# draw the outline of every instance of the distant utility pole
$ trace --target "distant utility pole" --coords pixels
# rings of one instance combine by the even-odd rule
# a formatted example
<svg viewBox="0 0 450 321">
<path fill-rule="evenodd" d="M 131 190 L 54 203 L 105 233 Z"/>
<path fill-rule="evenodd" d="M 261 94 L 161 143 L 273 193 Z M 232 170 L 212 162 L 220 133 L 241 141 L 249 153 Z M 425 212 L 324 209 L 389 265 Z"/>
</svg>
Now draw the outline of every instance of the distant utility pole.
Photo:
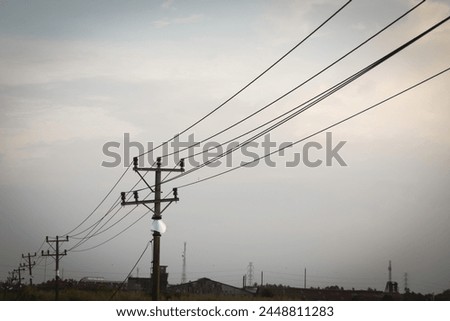
<svg viewBox="0 0 450 321">
<path fill-rule="evenodd" d="M 22 283 L 23 278 L 21 274 L 21 271 L 25 271 L 25 268 L 20 264 L 18 269 L 16 269 L 12 272 L 17 272 L 18 276 L 18 285 L 20 286 Z"/>
<path fill-rule="evenodd" d="M 408 273 L 405 273 L 404 276 L 404 289 L 405 293 L 409 293 L 410 289 L 409 291 L 408 282 Z"/>
<path fill-rule="evenodd" d="M 306 290 L 306 267 L 304 270 L 304 287 Z"/>
<path fill-rule="evenodd" d="M 391 260 L 389 260 L 388 273 L 389 271 L 389 277 L 388 281 L 391 282 L 392 282 L 392 269 Z"/>
<path fill-rule="evenodd" d="M 27 256 L 26 257 L 23 253 L 22 256 L 23 259 L 28 259 L 28 262 L 24 264 L 24 267 L 27 267 L 29 270 L 30 282 L 30 286 L 34 285 L 33 284 L 32 279 L 33 279 L 32 272 L 32 267 L 35 266 L 36 262 L 35 261 L 31 262 L 31 258 L 37 256 L 37 254 L 35 252 L 32 256 L 29 252 Z"/>
<path fill-rule="evenodd" d="M 156 168 L 142 168 L 138 167 L 138 157 L 133 157 L 133 170 L 135 171 L 154 194 L 154 200 L 139 200 L 137 191 L 133 191 L 135 201 L 126 201 L 126 192 L 121 192 L 121 205 L 143 205 L 153 212 L 152 220 L 153 244 L 153 260 L 152 283 L 152 300 L 157 301 L 160 299 L 160 239 L 161 235 L 165 230 L 165 226 L 161 221 L 164 210 L 174 201 L 179 201 L 177 188 L 173 188 L 173 198 L 161 198 L 161 172 L 184 172 L 184 159 L 179 160 L 180 168 L 175 168 L 171 169 L 161 168 L 161 157 L 157 157 Z M 155 172 L 155 183 L 153 187 L 145 181 L 144 176 L 140 174 L 140 171 L 151 171 Z M 161 203 L 168 203 L 165 208 L 161 210 Z M 145 204 L 154 204 L 154 208 L 152 209 Z"/>
<path fill-rule="evenodd" d="M 184 250 L 182 256 L 183 260 L 182 271 L 182 277 L 181 282 L 182 284 L 186 283 L 186 242 L 184 242 Z"/>
<path fill-rule="evenodd" d="M 10 286 L 11 285 L 13 284 L 15 275 L 13 274 L 15 274 L 14 269 L 13 271 L 9 271 L 8 273 L 7 282 Z"/>
<path fill-rule="evenodd" d="M 64 252 L 60 252 L 60 243 L 64 242 L 68 242 L 69 240 L 68 236 L 62 239 L 58 236 L 57 235 L 54 239 L 50 239 L 47 235 L 46 240 L 46 242 L 52 247 L 55 252 L 51 254 L 48 249 L 46 254 L 43 250 L 40 256 L 46 257 L 50 257 L 48 256 L 55 258 L 56 265 L 55 270 L 55 300 L 57 301 L 59 297 L 59 262 L 61 257 L 67 255 L 67 250 L 64 250 Z M 55 243 L 55 247 L 53 247 L 53 243 Z"/>
</svg>

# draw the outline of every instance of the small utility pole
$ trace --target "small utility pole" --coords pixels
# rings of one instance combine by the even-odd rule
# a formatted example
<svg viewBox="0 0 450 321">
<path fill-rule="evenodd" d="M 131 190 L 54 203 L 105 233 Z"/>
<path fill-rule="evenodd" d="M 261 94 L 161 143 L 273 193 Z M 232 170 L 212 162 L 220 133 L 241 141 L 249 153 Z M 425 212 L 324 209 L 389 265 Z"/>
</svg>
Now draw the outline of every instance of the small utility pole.
<svg viewBox="0 0 450 321">
<path fill-rule="evenodd" d="M 405 273 L 404 276 L 404 289 L 405 293 L 409 293 L 410 291 L 408 285 L 408 273 Z"/>
<path fill-rule="evenodd" d="M 46 242 L 52 247 L 55 252 L 56 253 L 50 253 L 48 249 L 46 254 L 43 250 L 41 254 L 41 255 L 45 257 L 46 257 L 50 256 L 55 258 L 56 267 L 55 268 L 55 300 L 57 301 L 59 297 L 59 261 L 61 257 L 67 255 L 67 250 L 64 250 L 64 252 L 60 252 L 60 248 L 59 244 L 63 242 L 68 242 L 69 240 L 68 236 L 62 239 L 59 238 L 59 236 L 56 236 L 55 239 L 51 239 L 49 239 L 48 235 L 46 238 Z M 53 247 L 52 243 L 55 243 L 55 247 Z"/>
<path fill-rule="evenodd" d="M 134 201 L 126 201 L 126 193 L 122 191 L 121 196 L 122 201 L 120 205 L 143 205 L 153 212 L 152 220 L 153 219 L 152 227 L 154 227 L 153 232 L 153 260 L 152 283 L 152 300 L 157 301 L 160 299 L 160 243 L 161 231 L 158 230 L 161 225 L 162 214 L 167 207 L 174 201 L 179 201 L 177 188 L 173 188 L 173 198 L 167 198 L 161 199 L 161 172 L 184 172 L 184 159 L 179 160 L 180 168 L 175 168 L 169 169 L 165 168 L 161 168 L 161 157 L 157 157 L 156 168 L 142 168 L 138 167 L 138 157 L 133 157 L 133 170 L 135 171 L 154 194 L 154 200 L 139 200 L 138 193 L 137 191 L 133 191 Z M 155 172 L 155 180 L 154 189 L 145 181 L 144 176 L 140 174 L 140 171 L 151 171 Z M 161 211 L 161 203 L 169 203 L 164 207 Z M 145 204 L 154 204 L 154 208 L 152 209 Z"/>
<path fill-rule="evenodd" d="M 184 248 L 182 256 L 183 261 L 182 268 L 182 273 L 181 284 L 187 283 L 186 282 L 186 250 L 186 242 L 184 242 Z"/>
<path fill-rule="evenodd" d="M 30 281 L 30 286 L 34 285 L 33 284 L 32 279 L 33 279 L 32 272 L 32 267 L 35 266 L 36 262 L 35 261 L 31 262 L 31 258 L 34 257 L 38 256 L 37 255 L 35 252 L 34 255 L 31 255 L 29 252 L 27 256 L 26 257 L 23 253 L 22 256 L 23 259 L 28 259 L 28 261 L 25 265 L 24 263 L 24 267 L 28 267 L 29 271 Z"/>
<path fill-rule="evenodd" d="M 21 271 L 25 271 L 25 268 L 20 264 L 18 269 L 16 269 L 12 272 L 17 272 L 18 276 L 18 285 L 20 286 L 22 283 L 23 277 L 21 275 Z"/>
<path fill-rule="evenodd" d="M 304 287 L 306 290 L 306 267 L 304 270 Z"/>
<path fill-rule="evenodd" d="M 391 260 L 389 260 L 388 273 L 389 271 L 389 281 L 391 284 L 392 280 L 392 269 Z"/>
</svg>

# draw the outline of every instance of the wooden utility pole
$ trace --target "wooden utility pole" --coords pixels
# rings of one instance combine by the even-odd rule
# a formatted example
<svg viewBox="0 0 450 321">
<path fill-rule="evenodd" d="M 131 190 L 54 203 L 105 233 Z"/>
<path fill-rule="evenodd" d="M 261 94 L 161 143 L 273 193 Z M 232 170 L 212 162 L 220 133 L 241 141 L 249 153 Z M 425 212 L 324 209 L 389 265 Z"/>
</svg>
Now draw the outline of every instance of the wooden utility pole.
<svg viewBox="0 0 450 321">
<path fill-rule="evenodd" d="M 306 267 L 304 270 L 304 287 L 306 290 Z"/>
<path fill-rule="evenodd" d="M 140 177 L 143 182 L 148 186 L 150 190 L 154 192 L 154 200 L 139 200 L 138 191 L 133 191 L 134 201 L 127 201 L 125 192 L 121 192 L 121 198 L 122 200 L 121 205 L 143 205 L 153 212 L 152 220 L 153 242 L 153 258 L 152 283 L 152 300 L 157 301 L 160 299 L 160 239 L 161 235 L 164 231 L 161 230 L 162 224 L 160 220 L 162 219 L 162 214 L 167 207 L 174 201 L 179 201 L 177 188 L 173 188 L 173 198 L 167 198 L 161 199 L 161 172 L 184 172 L 184 160 L 180 159 L 180 168 L 166 169 L 168 168 L 161 168 L 161 157 L 157 157 L 156 168 L 151 167 L 149 168 L 142 168 L 138 167 L 138 157 L 133 157 L 133 169 Z M 151 171 L 155 172 L 155 183 L 153 187 L 146 182 L 143 175 L 140 174 L 140 171 Z M 162 210 L 161 208 L 161 203 L 168 203 Z M 155 204 L 153 209 L 147 206 L 147 204 Z"/>
<path fill-rule="evenodd" d="M 19 268 L 14 270 L 13 272 L 17 272 L 18 276 L 18 284 L 19 286 L 23 283 L 22 282 L 23 277 L 21 275 L 21 271 L 25 271 L 25 268 L 20 264 L 19 263 Z"/>
<path fill-rule="evenodd" d="M 31 258 L 34 257 L 38 256 L 37 255 L 35 252 L 34 255 L 31 255 L 29 252 L 27 256 L 26 257 L 23 253 L 22 256 L 23 259 L 28 259 L 28 261 L 25 265 L 24 263 L 24 267 L 28 267 L 29 271 L 30 281 L 30 286 L 34 285 L 33 284 L 32 278 L 33 280 L 32 271 L 32 267 L 35 266 L 36 262 L 31 262 Z"/>
<path fill-rule="evenodd" d="M 55 300 L 57 301 L 59 297 L 59 279 L 60 281 L 59 272 L 59 261 L 61 257 L 67 255 L 67 250 L 64 250 L 64 252 L 60 252 L 60 248 L 59 244 L 63 242 L 68 242 L 69 240 L 68 236 L 62 239 L 59 238 L 59 236 L 56 236 L 55 239 L 51 239 L 50 240 L 48 236 L 46 238 L 46 242 L 52 247 L 55 252 L 56 253 L 50 253 L 48 249 L 46 254 L 43 250 L 41 256 L 47 257 L 49 256 L 55 258 L 56 267 L 55 268 Z M 52 243 L 55 243 L 55 247 L 53 247 Z"/>
<path fill-rule="evenodd" d="M 186 242 L 184 242 L 184 248 L 182 256 L 182 271 L 181 284 L 187 283 L 186 282 L 186 278 L 187 280 L 186 273 Z"/>
</svg>

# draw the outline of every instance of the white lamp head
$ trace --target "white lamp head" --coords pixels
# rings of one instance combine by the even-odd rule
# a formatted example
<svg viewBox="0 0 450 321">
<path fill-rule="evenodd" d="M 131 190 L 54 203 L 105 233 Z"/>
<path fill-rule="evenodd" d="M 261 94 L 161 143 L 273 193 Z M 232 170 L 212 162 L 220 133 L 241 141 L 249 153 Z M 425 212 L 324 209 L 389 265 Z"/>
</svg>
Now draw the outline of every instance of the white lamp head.
<svg viewBox="0 0 450 321">
<path fill-rule="evenodd" d="M 155 231 L 160 233 L 163 234 L 166 230 L 167 228 L 165 223 L 160 219 L 156 220 L 153 220 L 151 226 L 151 231 Z"/>
</svg>

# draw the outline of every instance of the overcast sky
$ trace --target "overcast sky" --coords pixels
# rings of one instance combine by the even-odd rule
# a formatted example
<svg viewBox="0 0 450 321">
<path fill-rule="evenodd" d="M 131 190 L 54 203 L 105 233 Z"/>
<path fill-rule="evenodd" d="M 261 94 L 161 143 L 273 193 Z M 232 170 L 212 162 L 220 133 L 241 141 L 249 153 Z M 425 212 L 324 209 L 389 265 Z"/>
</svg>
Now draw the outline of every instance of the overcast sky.
<svg viewBox="0 0 450 321">
<path fill-rule="evenodd" d="M 0 13 L 0 280 L 21 263 L 21 255 L 39 250 L 46 236 L 64 235 L 81 223 L 94 209 L 124 171 L 124 134 L 143 145 L 160 143 L 174 136 L 228 98 L 280 57 L 336 11 L 346 1 L 187 1 L 101 0 L 95 1 L 1 0 Z M 240 287 L 249 262 L 253 263 L 256 282 L 264 270 L 264 282 L 303 287 L 303 270 L 308 268 L 307 286 L 339 285 L 348 288 L 383 290 L 388 277 L 387 263 L 392 259 L 394 280 L 403 288 L 404 273 L 408 273 L 409 288 L 415 292 L 438 293 L 450 287 L 450 129 L 450 73 L 445 74 L 346 123 L 331 129 L 333 146 L 346 141 L 339 153 L 348 166 L 341 166 L 335 159 L 330 167 L 285 166 L 295 153 L 303 153 L 302 143 L 280 156 L 272 156 L 275 168 L 261 163 L 253 168 L 243 168 L 208 181 L 179 189 L 180 202 L 169 207 L 162 217 L 168 228 L 161 241 L 161 263 L 168 266 L 170 284 L 181 281 L 183 243 L 187 241 L 187 279 L 206 277 Z M 247 90 L 180 138 L 185 142 L 192 132 L 198 141 L 244 117 L 303 82 L 420 2 L 407 0 L 354 0 L 339 14 Z M 273 131 L 271 138 L 277 144 L 298 140 L 445 69 L 450 66 L 450 25 L 449 21 L 424 38 L 306 112 Z M 213 140 L 224 142 L 296 106 L 366 66 L 450 15 L 450 1 L 428 1 L 374 40 L 313 81 L 250 120 Z M 149 214 L 123 234 L 97 248 L 80 252 L 70 251 L 61 263 L 65 279 L 98 276 L 113 280 L 123 280 L 151 238 Z M 122 191 L 128 191 L 139 178 L 131 169 L 108 199 L 90 219 L 70 235 L 77 234 L 101 219 Z M 95 246 L 116 235 L 146 212 L 141 206 L 112 228 L 74 249 L 83 250 Z M 224 163 L 220 167 L 202 169 L 163 186 L 164 195 L 176 186 L 193 182 L 227 169 Z M 39 259 L 35 271 L 37 283 L 53 277 L 54 262 Z M 122 163 L 112 169 L 101 164 L 115 160 L 102 152 L 107 142 L 120 143 L 120 148 L 109 149 L 121 156 Z M 325 146 L 322 150 L 311 149 L 310 160 L 325 159 L 326 133 L 310 139 Z M 148 276 L 152 253 L 148 250 L 139 265 L 139 276 Z M 131 207 L 122 208 L 105 227 L 124 217 Z M 250 158 L 237 154 L 233 159 L 235 165 Z M 72 238 L 63 248 L 70 249 L 78 242 Z M 261 147 L 251 150 L 262 156 L 264 151 Z M 135 156 L 139 149 L 132 147 L 129 154 Z"/>
</svg>

